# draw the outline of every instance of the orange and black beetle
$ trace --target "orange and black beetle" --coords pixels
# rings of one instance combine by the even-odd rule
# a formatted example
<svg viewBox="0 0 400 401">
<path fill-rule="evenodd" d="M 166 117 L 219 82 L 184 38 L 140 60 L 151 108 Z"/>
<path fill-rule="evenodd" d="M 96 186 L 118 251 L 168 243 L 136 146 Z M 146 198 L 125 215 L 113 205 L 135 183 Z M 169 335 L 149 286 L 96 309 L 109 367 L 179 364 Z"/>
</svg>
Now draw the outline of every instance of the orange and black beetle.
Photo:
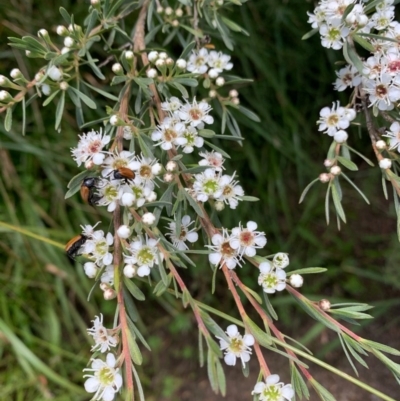
<svg viewBox="0 0 400 401">
<path fill-rule="evenodd" d="M 65 246 L 65 251 L 68 257 L 73 260 L 77 254 L 82 245 L 86 242 L 87 238 L 87 237 L 81 234 L 72 238 Z"/>
<path fill-rule="evenodd" d="M 95 206 L 100 198 L 96 195 L 93 192 L 96 187 L 96 186 L 98 179 L 95 177 L 87 177 L 82 182 L 80 191 L 82 199 L 87 203 L 92 206 Z"/>
<path fill-rule="evenodd" d="M 115 179 L 134 179 L 135 177 L 135 173 L 130 169 L 126 167 L 119 167 L 118 169 L 114 170 L 114 171 L 113 175 Z"/>
</svg>

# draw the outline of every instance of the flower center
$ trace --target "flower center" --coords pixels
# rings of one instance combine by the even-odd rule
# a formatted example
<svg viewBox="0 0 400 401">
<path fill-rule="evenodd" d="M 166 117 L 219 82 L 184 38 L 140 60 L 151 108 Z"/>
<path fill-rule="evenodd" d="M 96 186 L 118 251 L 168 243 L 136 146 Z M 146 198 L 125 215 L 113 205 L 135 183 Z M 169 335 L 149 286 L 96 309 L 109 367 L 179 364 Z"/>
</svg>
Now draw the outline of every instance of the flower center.
<svg viewBox="0 0 400 401">
<path fill-rule="evenodd" d="M 338 115 L 336 114 L 331 114 L 327 119 L 327 124 L 331 126 L 336 126 L 339 120 Z"/>
<path fill-rule="evenodd" d="M 265 400 L 266 401 L 278 401 L 282 399 L 281 397 L 281 393 L 280 389 L 277 386 L 273 385 L 269 385 L 263 392 L 263 396 Z"/>
<path fill-rule="evenodd" d="M 189 114 L 192 120 L 199 120 L 201 119 L 203 115 L 202 111 L 198 108 L 193 108 L 189 110 Z"/>
<path fill-rule="evenodd" d="M 338 41 L 336 40 L 340 39 L 340 30 L 336 28 L 331 28 L 329 31 L 328 35 L 327 35 L 330 40 L 333 41 Z"/>
<path fill-rule="evenodd" d="M 140 264 L 144 265 L 148 265 L 152 263 L 154 258 L 154 256 L 150 247 L 146 246 L 143 246 L 139 251 L 137 255 L 137 258 Z"/>
<path fill-rule="evenodd" d="M 145 165 L 140 167 L 139 173 L 141 177 L 146 179 L 150 179 L 154 176 L 152 174 L 151 167 L 149 165 Z"/>
<path fill-rule="evenodd" d="M 97 242 L 95 246 L 95 250 L 94 253 L 98 255 L 103 256 L 105 255 L 108 249 L 108 246 L 105 240 L 100 240 L 102 241 Z"/>
<path fill-rule="evenodd" d="M 109 367 L 101 367 L 98 373 L 98 378 L 101 383 L 103 387 L 107 387 L 112 385 L 114 381 L 114 375 L 115 377 L 114 371 L 115 370 Z"/>
<path fill-rule="evenodd" d="M 263 276 L 262 279 L 263 286 L 267 287 L 268 288 L 274 288 L 278 284 L 278 280 L 274 273 L 268 273 Z"/>
<path fill-rule="evenodd" d="M 230 258 L 234 256 L 236 252 L 230 245 L 228 241 L 221 244 L 221 252 L 225 258 Z"/>
<path fill-rule="evenodd" d="M 187 145 L 192 145 L 194 142 L 195 137 L 194 134 L 189 132 L 190 131 L 185 131 L 183 135 L 183 137 L 187 139 Z"/>
<path fill-rule="evenodd" d="M 204 58 L 202 57 L 197 57 L 195 63 L 196 66 L 201 66 L 205 64 Z"/>
<path fill-rule="evenodd" d="M 225 197 L 229 197 L 233 196 L 234 192 L 232 187 L 230 185 L 226 185 L 223 190 L 223 194 Z"/>
<path fill-rule="evenodd" d="M 391 61 L 388 65 L 388 70 L 391 72 L 395 73 L 399 71 L 400 71 L 400 60 L 394 60 L 396 61 Z"/>
<path fill-rule="evenodd" d="M 118 194 L 117 188 L 111 185 L 110 185 L 106 187 L 104 191 L 104 195 L 107 199 L 111 201 L 117 198 Z"/>
<path fill-rule="evenodd" d="M 169 142 L 173 140 L 178 136 L 175 130 L 168 128 L 167 128 L 164 133 L 165 140 Z"/>
<path fill-rule="evenodd" d="M 141 187 L 135 186 L 133 187 L 131 187 L 136 198 L 137 199 L 139 199 L 143 197 L 143 189 Z"/>
<path fill-rule="evenodd" d="M 113 163 L 113 166 L 115 170 L 119 169 L 121 167 L 127 167 L 128 164 L 126 160 L 122 159 L 115 159 Z"/>
<path fill-rule="evenodd" d="M 229 347 L 229 349 L 232 353 L 239 354 L 242 352 L 243 348 L 243 343 L 242 339 L 235 337 L 236 338 L 232 338 Z"/>
<path fill-rule="evenodd" d="M 254 235 L 252 232 L 245 230 L 247 231 L 243 231 L 240 235 L 240 241 L 243 246 L 248 246 L 253 245 L 254 241 Z"/>
<path fill-rule="evenodd" d="M 381 98 L 384 98 L 387 94 L 388 93 L 387 88 L 385 85 L 381 84 L 379 85 L 377 85 L 375 91 L 376 91 L 376 95 Z"/>
<path fill-rule="evenodd" d="M 210 180 L 206 180 L 203 184 L 203 188 L 204 192 L 208 195 L 210 195 L 216 192 L 217 191 L 219 186 L 217 181 L 214 179 L 208 179 Z"/>
<path fill-rule="evenodd" d="M 90 153 L 98 153 L 101 148 L 102 148 L 102 144 L 100 140 L 94 140 L 89 144 L 88 149 Z"/>
<path fill-rule="evenodd" d="M 181 227 L 181 230 L 179 238 L 180 240 L 184 240 L 186 239 L 187 231 L 184 227 Z"/>
</svg>

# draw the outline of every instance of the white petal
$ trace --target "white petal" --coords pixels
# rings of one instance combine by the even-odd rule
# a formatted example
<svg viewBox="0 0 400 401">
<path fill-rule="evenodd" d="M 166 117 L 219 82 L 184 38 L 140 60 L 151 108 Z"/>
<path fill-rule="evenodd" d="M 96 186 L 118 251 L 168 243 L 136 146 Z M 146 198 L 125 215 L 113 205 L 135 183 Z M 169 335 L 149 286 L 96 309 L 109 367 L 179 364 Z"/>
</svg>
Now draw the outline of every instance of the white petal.
<svg viewBox="0 0 400 401">
<path fill-rule="evenodd" d="M 113 255 L 110 253 L 108 253 L 104 256 L 103 261 L 104 265 L 106 265 L 106 266 L 111 264 L 113 260 Z"/>
<path fill-rule="evenodd" d="M 98 153 L 93 156 L 93 160 L 94 164 L 99 165 L 101 165 L 103 163 L 105 156 L 103 153 Z"/>
<path fill-rule="evenodd" d="M 220 253 L 212 253 L 208 256 L 211 264 L 218 265 L 220 263 L 222 256 Z"/>
<path fill-rule="evenodd" d="M 139 268 L 137 272 L 138 276 L 142 277 L 147 276 L 150 274 L 150 268 L 147 266 L 146 265 L 139 267 Z"/>
<path fill-rule="evenodd" d="M 256 249 L 253 247 L 246 247 L 246 251 L 245 252 L 246 256 L 251 257 L 255 256 L 256 254 Z"/>
<path fill-rule="evenodd" d="M 236 356 L 232 353 L 228 353 L 224 356 L 224 360 L 226 364 L 230 366 L 234 366 L 236 363 Z"/>
<path fill-rule="evenodd" d="M 255 341 L 254 337 L 252 336 L 254 335 L 249 334 L 245 334 L 243 338 L 244 343 L 248 346 L 250 346 L 254 345 Z"/>
<path fill-rule="evenodd" d="M 228 336 L 233 337 L 237 334 L 238 334 L 238 329 L 236 325 L 233 324 L 228 326 L 226 331 L 228 335 Z"/>
<path fill-rule="evenodd" d="M 112 401 L 114 399 L 115 393 L 114 389 L 110 386 L 108 386 L 104 391 L 102 396 L 102 400 L 105 401 Z"/>
<path fill-rule="evenodd" d="M 110 353 L 108 353 L 106 357 L 106 362 L 108 366 L 113 368 L 114 366 L 115 368 L 116 360 L 114 354 Z"/>
<path fill-rule="evenodd" d="M 86 391 L 90 393 L 96 392 L 99 387 L 100 383 L 98 379 L 94 377 L 92 377 L 85 381 L 84 386 Z"/>
<path fill-rule="evenodd" d="M 267 385 L 274 384 L 278 383 L 280 379 L 279 375 L 275 374 L 268 376 L 266 380 L 266 383 Z"/>
<path fill-rule="evenodd" d="M 253 392 L 256 393 L 262 393 L 266 386 L 264 382 L 257 382 L 255 386 Z"/>
<path fill-rule="evenodd" d="M 187 226 L 188 226 L 191 220 L 190 216 L 188 215 L 186 215 L 182 217 L 182 225 Z"/>
<path fill-rule="evenodd" d="M 247 228 L 251 231 L 255 231 L 257 228 L 257 223 L 256 223 L 253 221 L 249 221 L 246 225 Z"/>
<path fill-rule="evenodd" d="M 225 261 L 227 267 L 231 270 L 235 268 L 237 264 L 237 263 L 234 259 L 230 259 Z"/>
<path fill-rule="evenodd" d="M 281 390 L 283 397 L 284 397 L 289 400 L 291 400 L 294 396 L 294 391 L 290 384 L 286 384 Z"/>
<path fill-rule="evenodd" d="M 272 266 L 270 262 L 263 262 L 261 263 L 260 263 L 259 267 L 261 272 L 265 274 L 270 272 L 272 268 Z"/>
<path fill-rule="evenodd" d="M 198 233 L 196 232 L 189 232 L 186 237 L 187 240 L 192 243 L 196 242 L 198 239 Z"/>
<path fill-rule="evenodd" d="M 220 245 L 223 241 L 223 237 L 219 234 L 214 234 L 211 240 L 214 245 Z"/>
</svg>

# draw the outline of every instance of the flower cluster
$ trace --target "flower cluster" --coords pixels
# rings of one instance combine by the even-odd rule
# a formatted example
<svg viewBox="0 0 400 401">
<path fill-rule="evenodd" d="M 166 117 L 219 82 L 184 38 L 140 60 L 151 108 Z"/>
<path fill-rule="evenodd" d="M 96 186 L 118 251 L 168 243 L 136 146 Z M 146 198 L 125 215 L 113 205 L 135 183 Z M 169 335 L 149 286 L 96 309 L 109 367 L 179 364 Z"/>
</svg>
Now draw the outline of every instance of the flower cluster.
<svg viewBox="0 0 400 401">
<path fill-rule="evenodd" d="M 194 50 L 190 56 L 187 65 L 186 70 L 194 74 L 207 74 L 210 79 L 215 79 L 225 70 L 229 71 L 233 68 L 233 64 L 230 62 L 231 56 L 213 50 L 209 52 L 206 48 L 202 48 L 199 50 Z"/>
<path fill-rule="evenodd" d="M 355 0 L 321 0 L 318 4 L 313 13 L 308 13 L 309 17 L 308 21 L 314 29 L 318 29 L 321 36 L 321 42 L 324 47 L 337 50 L 342 48 L 347 37 L 354 32 L 361 33 L 370 33 L 373 29 L 380 31 L 387 29 L 390 25 L 394 18 L 394 0 L 385 0 L 377 4 L 375 13 L 368 17 L 364 10 L 364 5 L 361 1 Z"/>
<path fill-rule="evenodd" d="M 236 365 L 237 358 L 240 358 L 244 369 L 246 363 L 250 360 L 251 350 L 250 346 L 254 345 L 255 341 L 254 337 L 250 334 L 246 334 L 243 336 L 240 334 L 236 325 L 233 324 L 228 326 L 226 331 L 227 337 L 223 338 L 216 336 L 220 343 L 220 349 L 224 351 L 224 360 L 227 365 L 232 366 Z"/>
<path fill-rule="evenodd" d="M 279 381 L 280 379 L 279 375 L 274 374 L 267 377 L 265 382 L 257 382 L 251 395 L 256 395 L 259 401 L 289 401 L 293 399 L 295 395 L 295 393 L 291 385 L 292 384 L 285 384 Z"/>
<path fill-rule="evenodd" d="M 218 233 L 213 235 L 211 241 L 213 245 L 205 245 L 212 251 L 209 255 L 209 261 L 214 265 L 219 265 L 222 267 L 223 263 L 230 269 L 234 269 L 238 264 L 240 267 L 244 255 L 249 256 L 255 256 L 256 250 L 264 247 L 267 241 L 264 232 L 256 231 L 257 225 L 254 221 L 249 221 L 245 228 L 241 225 L 231 230 L 231 234 L 229 234 L 227 229 L 223 228 L 222 230 L 222 234 Z"/>
<path fill-rule="evenodd" d="M 328 135 L 333 137 L 336 142 L 341 143 L 345 142 L 349 136 L 345 130 L 349 127 L 350 123 L 356 116 L 356 112 L 354 109 L 350 108 L 341 107 L 339 100 L 336 104 L 336 106 L 333 102 L 332 108 L 324 107 L 320 112 L 320 118 L 317 122 L 319 126 L 318 130 L 328 134 Z"/>
<path fill-rule="evenodd" d="M 272 262 L 268 261 L 263 262 L 259 264 L 260 273 L 258 279 L 258 284 L 262 286 L 264 293 L 274 293 L 277 291 L 283 291 L 286 287 L 286 272 L 282 269 L 285 269 L 289 264 L 289 259 L 287 254 L 283 253 L 277 253 L 273 258 Z"/>
</svg>

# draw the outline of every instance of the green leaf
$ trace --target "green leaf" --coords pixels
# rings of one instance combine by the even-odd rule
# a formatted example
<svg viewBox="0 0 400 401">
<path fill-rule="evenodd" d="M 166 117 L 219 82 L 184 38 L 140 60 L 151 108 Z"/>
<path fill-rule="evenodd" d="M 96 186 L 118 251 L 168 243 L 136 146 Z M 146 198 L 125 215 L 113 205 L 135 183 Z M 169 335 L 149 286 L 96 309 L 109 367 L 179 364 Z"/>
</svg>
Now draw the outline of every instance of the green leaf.
<svg viewBox="0 0 400 401">
<path fill-rule="evenodd" d="M 73 91 L 88 107 L 92 109 L 96 109 L 97 107 L 96 103 L 86 95 L 77 89 L 71 86 L 67 89 Z"/>
<path fill-rule="evenodd" d="M 302 36 L 301 40 L 306 40 L 313 36 L 314 35 L 318 32 L 319 32 L 319 29 L 317 28 L 315 28 L 313 29 L 307 33 Z"/>
<path fill-rule="evenodd" d="M 102 73 L 98 66 L 96 65 L 95 61 L 92 57 L 90 53 L 87 50 L 86 55 L 89 65 L 93 71 L 95 75 L 99 78 L 103 80 L 105 79 L 105 77 Z"/>
<path fill-rule="evenodd" d="M 8 132 L 11 130 L 12 124 L 12 108 L 10 107 L 8 108 L 7 108 L 5 120 L 4 125 L 5 130 Z"/>
<path fill-rule="evenodd" d="M 319 178 L 316 178 L 306 186 L 306 187 L 303 191 L 300 198 L 299 203 L 299 204 L 302 203 L 306 195 L 310 189 L 315 183 L 319 181 Z"/>
<path fill-rule="evenodd" d="M 226 381 L 224 371 L 220 362 L 219 359 L 218 359 L 215 360 L 217 373 L 217 380 L 220 392 L 223 397 L 226 395 Z"/>
<path fill-rule="evenodd" d="M 347 144 L 345 144 L 341 146 L 343 146 L 347 147 L 350 151 L 356 154 L 360 157 L 367 163 L 371 166 L 374 167 L 374 163 L 366 157 L 351 147 Z"/>
<path fill-rule="evenodd" d="M 135 283 L 130 279 L 124 276 L 124 280 L 123 280 L 126 287 L 134 298 L 140 301 L 144 301 L 145 300 L 145 296 L 143 293 Z"/>
<path fill-rule="evenodd" d="M 192 41 L 185 47 L 183 51 L 179 57 L 181 59 L 186 59 L 189 54 L 194 48 L 196 44 L 196 42 L 194 41 Z"/>
<path fill-rule="evenodd" d="M 186 25 L 182 24 L 179 25 L 193 35 L 199 38 L 202 38 L 204 36 L 202 31 L 200 30 L 196 30 Z"/>
<path fill-rule="evenodd" d="M 235 32 L 241 32 L 247 36 L 249 36 L 249 33 L 243 28 L 239 25 L 234 22 L 223 16 L 222 15 L 221 19 L 229 29 Z"/>
<path fill-rule="evenodd" d="M 118 97 L 91 85 L 84 81 L 81 81 L 84 85 L 88 87 L 94 91 L 109 99 L 117 102 L 119 101 Z"/>
<path fill-rule="evenodd" d="M 198 86 L 198 80 L 193 78 L 184 78 L 176 77 L 172 82 L 177 82 L 183 85 L 191 87 L 195 87 Z"/>
<path fill-rule="evenodd" d="M 339 193 L 335 185 L 332 185 L 332 196 L 335 208 L 339 216 L 342 220 L 342 221 L 346 223 L 346 219 L 345 215 L 341 202 L 340 198 Z"/>
<path fill-rule="evenodd" d="M 57 90 L 51 94 L 50 95 L 43 103 L 43 107 L 45 107 L 57 96 L 60 91 L 61 90 Z"/>
<path fill-rule="evenodd" d="M 327 271 L 327 268 L 317 267 L 310 267 L 306 268 L 298 269 L 288 272 L 287 273 L 288 276 L 295 274 L 302 274 L 300 275 L 309 274 L 315 274 L 322 273 Z"/>
<path fill-rule="evenodd" d="M 375 52 L 375 50 L 374 45 L 373 47 L 369 41 L 368 43 L 368 41 L 357 34 L 353 35 L 354 40 L 358 43 L 365 49 L 371 52 Z"/>
<path fill-rule="evenodd" d="M 131 332 L 129 330 L 125 332 L 128 340 L 128 346 L 130 354 L 131 357 L 133 362 L 137 365 L 141 365 L 143 360 L 143 358 L 139 348 Z"/>
<path fill-rule="evenodd" d="M 396 39 L 392 38 L 374 34 L 368 33 L 357 33 L 356 37 L 357 36 L 361 36 L 368 37 L 381 40 L 384 41 L 389 41 L 397 44 L 400 42 Z M 376 49 L 371 45 L 370 45 L 372 48 L 373 49 L 369 51 L 373 51 Z M 368 48 L 367 50 L 369 50 Z"/>
<path fill-rule="evenodd" d="M 59 11 L 60 13 L 62 17 L 63 17 L 67 24 L 71 24 L 71 18 L 69 14 L 65 8 L 61 7 L 60 6 Z"/>
<path fill-rule="evenodd" d="M 141 151 L 145 157 L 154 158 L 152 151 L 145 141 L 144 139 L 144 135 L 143 133 L 139 133 L 139 136 L 137 137 Z"/>
<path fill-rule="evenodd" d="M 337 156 L 337 159 L 343 166 L 352 171 L 357 171 L 358 169 L 357 165 L 350 160 L 345 158 L 341 156 Z"/>
<path fill-rule="evenodd" d="M 181 92 L 182 97 L 187 98 L 189 97 L 189 95 L 185 87 L 179 83 L 174 81 L 172 81 L 168 82 L 169 85 L 177 89 Z"/>
<path fill-rule="evenodd" d="M 249 196 L 245 195 L 246 196 L 239 196 L 239 199 L 243 201 L 254 202 L 256 202 L 260 200 L 259 198 L 253 196 Z"/>
<path fill-rule="evenodd" d="M 206 144 L 213 149 L 218 152 L 222 154 L 225 158 L 229 158 L 230 160 L 230 155 L 227 153 L 222 149 L 218 147 L 212 143 L 207 141 L 204 141 L 205 145 Z"/>
<path fill-rule="evenodd" d="M 269 297 L 267 293 L 263 291 L 263 295 L 265 303 L 265 304 L 270 315 L 274 320 L 278 320 L 278 316 L 271 303 Z"/>
<path fill-rule="evenodd" d="M 257 114 L 256 114 L 252 111 L 240 105 L 239 104 L 238 109 L 239 111 L 253 121 L 258 122 L 258 123 L 262 121 L 261 120 Z"/>
<path fill-rule="evenodd" d="M 195 199 L 185 190 L 183 190 L 183 192 L 189 203 L 199 217 L 204 218 L 204 213 L 203 211 Z"/>
<path fill-rule="evenodd" d="M 262 346 L 268 346 L 272 345 L 272 341 L 269 335 L 266 333 L 261 329 L 247 316 L 244 319 L 244 320 L 246 324 L 250 329 L 251 333 L 259 344 Z"/>
<path fill-rule="evenodd" d="M 202 129 L 198 131 L 199 135 L 206 138 L 211 138 L 215 136 L 216 135 L 215 132 L 209 129 Z"/>
<path fill-rule="evenodd" d="M 362 197 L 365 201 L 367 204 L 371 204 L 370 203 L 368 199 L 360 189 L 351 181 L 349 177 L 342 172 L 341 175 L 344 178 L 351 184 Z"/>
<path fill-rule="evenodd" d="M 60 126 L 63 115 L 64 108 L 65 102 L 65 91 L 61 91 L 61 95 L 57 105 L 56 112 L 56 116 L 55 129 L 58 130 L 59 126 Z"/>
<path fill-rule="evenodd" d="M 197 166 L 193 167 L 183 170 L 182 169 L 182 173 L 189 174 L 193 174 L 200 173 L 210 168 L 211 167 L 207 165 L 205 166 Z"/>
<path fill-rule="evenodd" d="M 88 17 L 88 22 L 85 35 L 85 38 L 88 38 L 89 35 L 96 23 L 98 18 L 98 11 L 94 8 L 93 7 L 92 11 Z"/>
<path fill-rule="evenodd" d="M 353 47 L 346 41 L 344 43 L 343 50 L 343 54 L 346 60 L 350 65 L 354 65 L 361 75 L 362 73 L 363 75 L 363 67 L 364 69 L 363 63 Z"/>
</svg>

